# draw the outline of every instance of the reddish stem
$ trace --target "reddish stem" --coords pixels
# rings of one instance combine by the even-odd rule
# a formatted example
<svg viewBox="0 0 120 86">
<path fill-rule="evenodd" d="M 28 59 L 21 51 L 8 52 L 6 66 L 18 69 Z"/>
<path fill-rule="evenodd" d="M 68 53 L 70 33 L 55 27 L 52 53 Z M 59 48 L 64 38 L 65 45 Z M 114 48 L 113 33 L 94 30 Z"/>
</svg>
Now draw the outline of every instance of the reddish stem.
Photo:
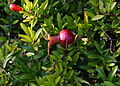
<svg viewBox="0 0 120 86">
<path fill-rule="evenodd" d="M 48 43 L 48 55 L 50 55 L 50 49 L 52 45 L 59 43 L 60 39 L 59 41 L 59 35 L 57 36 L 50 36 L 48 40 L 50 40 Z"/>
</svg>

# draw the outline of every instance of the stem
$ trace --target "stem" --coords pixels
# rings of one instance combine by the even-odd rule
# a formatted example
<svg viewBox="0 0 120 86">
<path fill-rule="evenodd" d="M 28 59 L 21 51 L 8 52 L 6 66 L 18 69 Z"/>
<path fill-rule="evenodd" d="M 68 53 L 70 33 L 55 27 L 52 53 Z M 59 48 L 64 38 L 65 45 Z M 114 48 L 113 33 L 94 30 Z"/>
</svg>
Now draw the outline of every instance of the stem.
<svg viewBox="0 0 120 86">
<path fill-rule="evenodd" d="M 11 11 L 10 18 L 10 22 L 9 26 L 10 25 L 9 29 L 9 33 L 8 36 L 9 34 L 8 38 L 8 42 L 10 42 L 10 38 L 12 25 L 12 13 Z"/>
<path fill-rule="evenodd" d="M 48 43 L 48 55 L 50 55 L 50 50 L 51 46 L 57 43 L 59 43 L 59 35 L 57 36 L 49 36 L 49 40 L 50 40 Z"/>
</svg>

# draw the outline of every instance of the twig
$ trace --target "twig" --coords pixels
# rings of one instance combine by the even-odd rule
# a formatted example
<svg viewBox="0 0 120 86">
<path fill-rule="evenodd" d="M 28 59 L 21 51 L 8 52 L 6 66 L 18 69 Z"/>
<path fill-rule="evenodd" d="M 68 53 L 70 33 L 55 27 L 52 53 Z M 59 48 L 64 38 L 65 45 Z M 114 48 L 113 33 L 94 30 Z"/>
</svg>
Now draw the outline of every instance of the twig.
<svg viewBox="0 0 120 86">
<path fill-rule="evenodd" d="M 112 48 L 112 38 L 110 38 L 110 36 L 102 29 L 101 29 L 108 38 L 110 41 L 110 52 L 113 53 Z"/>
</svg>

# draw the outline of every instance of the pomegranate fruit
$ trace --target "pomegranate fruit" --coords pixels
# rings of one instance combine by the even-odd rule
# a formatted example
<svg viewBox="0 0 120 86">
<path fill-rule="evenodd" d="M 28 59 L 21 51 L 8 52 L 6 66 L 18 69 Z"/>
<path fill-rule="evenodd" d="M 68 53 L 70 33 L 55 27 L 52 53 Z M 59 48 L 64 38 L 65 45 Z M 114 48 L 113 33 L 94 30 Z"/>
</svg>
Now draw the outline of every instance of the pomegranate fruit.
<svg viewBox="0 0 120 86">
<path fill-rule="evenodd" d="M 23 11 L 23 9 L 19 6 L 15 4 L 10 4 L 10 6 L 9 7 L 11 11 Z"/>
<path fill-rule="evenodd" d="M 66 47 L 67 49 L 68 45 L 69 45 L 73 43 L 75 38 L 75 36 L 71 31 L 67 30 L 62 30 L 62 32 L 61 30 L 57 36 L 50 36 L 49 35 L 48 40 L 50 40 L 48 43 L 48 55 L 50 54 L 50 50 L 49 52 L 51 46 L 57 43 L 59 43 L 61 45 Z"/>
</svg>

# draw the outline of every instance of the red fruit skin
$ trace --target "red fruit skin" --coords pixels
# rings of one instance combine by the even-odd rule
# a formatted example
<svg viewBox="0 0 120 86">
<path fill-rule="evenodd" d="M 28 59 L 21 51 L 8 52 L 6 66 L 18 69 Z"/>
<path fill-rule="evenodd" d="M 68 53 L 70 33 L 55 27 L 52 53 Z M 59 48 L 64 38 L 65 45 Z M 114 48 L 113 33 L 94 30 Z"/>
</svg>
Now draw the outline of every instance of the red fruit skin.
<svg viewBox="0 0 120 86">
<path fill-rule="evenodd" d="M 60 31 L 60 33 L 56 36 L 49 36 L 49 39 L 47 39 L 51 41 L 48 42 L 48 55 L 50 55 L 50 50 L 51 46 L 57 43 L 60 43 L 61 45 L 66 47 L 67 49 L 68 45 L 69 45 L 73 43 L 75 39 L 75 36 L 71 31 L 67 30 L 64 30 Z"/>
<path fill-rule="evenodd" d="M 66 47 L 74 42 L 75 36 L 71 31 L 67 30 L 62 30 L 62 32 L 61 30 L 59 34 L 58 34 L 60 38 L 59 37 L 60 43 L 62 46 L 66 46 Z"/>
<path fill-rule="evenodd" d="M 11 11 L 23 11 L 23 9 L 19 6 L 15 4 L 10 4 L 10 7 L 9 7 Z"/>
</svg>

